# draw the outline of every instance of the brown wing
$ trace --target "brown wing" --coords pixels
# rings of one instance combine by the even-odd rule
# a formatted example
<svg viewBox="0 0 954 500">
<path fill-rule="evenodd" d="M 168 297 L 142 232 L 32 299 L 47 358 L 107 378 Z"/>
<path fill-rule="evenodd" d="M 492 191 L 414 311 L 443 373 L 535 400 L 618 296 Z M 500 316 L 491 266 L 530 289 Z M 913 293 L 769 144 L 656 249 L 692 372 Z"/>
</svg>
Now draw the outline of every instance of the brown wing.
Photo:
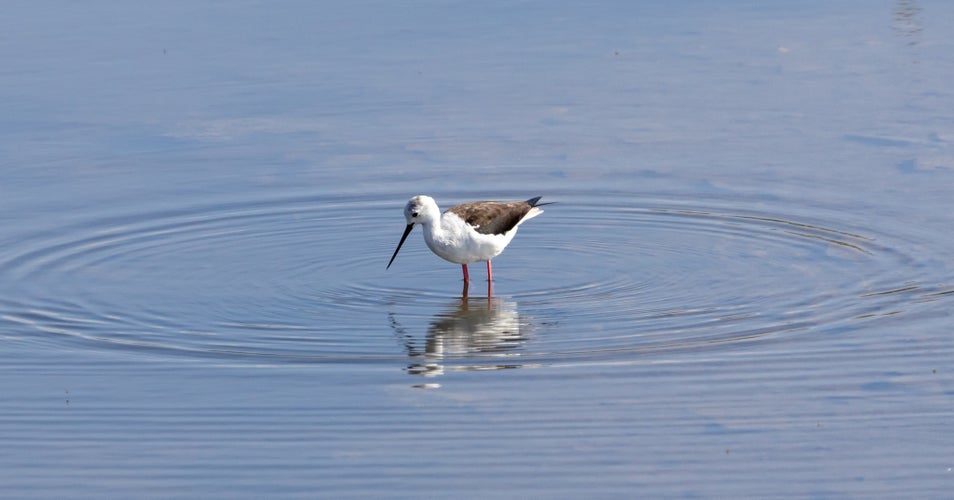
<svg viewBox="0 0 954 500">
<path fill-rule="evenodd" d="M 526 201 L 518 202 L 505 202 L 483 201 L 465 203 L 452 207 L 448 211 L 458 216 L 468 224 L 474 227 L 477 232 L 483 234 L 505 234 L 515 227 L 537 203 L 540 196 Z"/>
</svg>

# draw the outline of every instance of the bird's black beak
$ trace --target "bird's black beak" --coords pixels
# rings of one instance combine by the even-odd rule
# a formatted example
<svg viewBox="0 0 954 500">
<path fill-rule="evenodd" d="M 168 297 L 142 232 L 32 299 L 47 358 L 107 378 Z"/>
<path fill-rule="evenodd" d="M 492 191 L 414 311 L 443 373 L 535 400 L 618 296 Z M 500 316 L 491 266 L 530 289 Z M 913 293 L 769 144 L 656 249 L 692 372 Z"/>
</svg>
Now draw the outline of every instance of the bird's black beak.
<svg viewBox="0 0 954 500">
<path fill-rule="evenodd" d="M 404 242 L 414 227 L 413 223 L 408 224 L 393 255 L 392 256 L 387 266 L 388 269 L 394 260 Z"/>
</svg>

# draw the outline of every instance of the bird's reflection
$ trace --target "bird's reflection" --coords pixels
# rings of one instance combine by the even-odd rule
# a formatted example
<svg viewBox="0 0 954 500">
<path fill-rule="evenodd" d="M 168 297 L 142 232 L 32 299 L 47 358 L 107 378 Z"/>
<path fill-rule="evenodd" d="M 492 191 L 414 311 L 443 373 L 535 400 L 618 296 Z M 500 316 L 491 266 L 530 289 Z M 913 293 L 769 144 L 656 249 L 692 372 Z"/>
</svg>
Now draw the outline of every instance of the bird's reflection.
<svg viewBox="0 0 954 500">
<path fill-rule="evenodd" d="M 517 363 L 456 364 L 445 366 L 448 358 L 466 359 L 512 357 L 518 355 L 514 351 L 526 341 L 526 325 L 521 323 L 516 303 L 493 297 L 469 297 L 465 295 L 432 318 L 422 342 L 419 337 L 405 330 L 392 314 L 391 320 L 392 326 L 401 337 L 409 356 L 417 361 L 408 366 L 407 372 L 414 375 L 435 376 L 443 374 L 445 370 L 493 370 L 521 367 Z"/>
</svg>

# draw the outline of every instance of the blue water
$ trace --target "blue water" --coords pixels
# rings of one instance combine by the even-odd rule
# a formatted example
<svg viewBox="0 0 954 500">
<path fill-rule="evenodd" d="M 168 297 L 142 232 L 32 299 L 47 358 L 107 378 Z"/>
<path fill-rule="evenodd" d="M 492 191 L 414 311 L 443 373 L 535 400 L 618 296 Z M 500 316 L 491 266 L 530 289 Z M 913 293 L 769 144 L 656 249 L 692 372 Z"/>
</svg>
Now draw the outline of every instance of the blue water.
<svg viewBox="0 0 954 500">
<path fill-rule="evenodd" d="M 954 304 L 954 113 L 954 39 L 950 34 L 954 5 L 902 0 L 893 2 L 723 2 L 556 4 L 551 2 L 147 3 L 15 3 L 0 18 L 0 446 L 0 497 L 404 497 L 941 498 L 952 489 L 954 385 L 951 309 Z M 404 227 L 403 204 L 416 194 L 430 194 L 445 208 L 467 200 L 543 197 L 545 213 L 523 225 L 510 247 L 494 261 L 493 294 L 488 297 L 483 266 L 472 265 L 469 293 L 464 298 L 459 268 L 431 255 L 415 231 L 390 269 L 384 269 Z"/>
</svg>

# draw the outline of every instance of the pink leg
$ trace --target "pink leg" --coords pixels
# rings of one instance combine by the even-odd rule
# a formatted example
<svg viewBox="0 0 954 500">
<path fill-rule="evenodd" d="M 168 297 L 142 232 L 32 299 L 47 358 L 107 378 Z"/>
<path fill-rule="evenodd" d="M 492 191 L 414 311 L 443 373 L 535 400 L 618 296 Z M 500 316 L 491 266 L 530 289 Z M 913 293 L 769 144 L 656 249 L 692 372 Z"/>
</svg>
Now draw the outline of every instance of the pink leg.
<svg viewBox="0 0 954 500">
<path fill-rule="evenodd" d="M 491 262 L 489 259 L 487 262 L 487 277 L 488 281 L 492 281 L 493 280 L 492 275 L 492 267 Z"/>
<path fill-rule="evenodd" d="M 469 283 L 470 280 L 469 277 L 468 269 L 466 264 L 462 264 L 463 276 L 463 278 L 465 283 Z"/>
</svg>

